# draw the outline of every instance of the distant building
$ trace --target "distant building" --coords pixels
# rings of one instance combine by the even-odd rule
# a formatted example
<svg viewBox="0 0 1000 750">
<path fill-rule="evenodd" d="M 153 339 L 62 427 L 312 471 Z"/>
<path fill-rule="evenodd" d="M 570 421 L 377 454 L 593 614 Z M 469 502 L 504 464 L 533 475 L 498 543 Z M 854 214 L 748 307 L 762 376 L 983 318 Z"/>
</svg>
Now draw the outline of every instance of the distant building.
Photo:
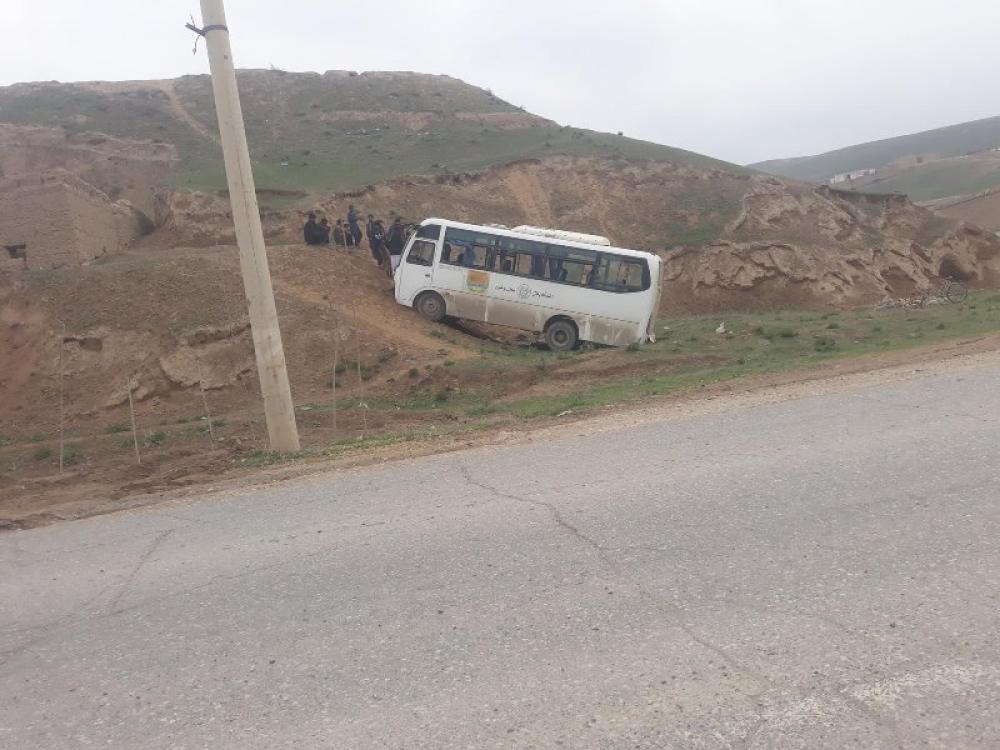
<svg viewBox="0 0 1000 750">
<path fill-rule="evenodd" d="M 837 184 L 852 181 L 863 177 L 874 176 L 876 173 L 876 169 L 872 168 L 867 168 L 838 174 L 829 179 L 829 184 Z"/>
</svg>

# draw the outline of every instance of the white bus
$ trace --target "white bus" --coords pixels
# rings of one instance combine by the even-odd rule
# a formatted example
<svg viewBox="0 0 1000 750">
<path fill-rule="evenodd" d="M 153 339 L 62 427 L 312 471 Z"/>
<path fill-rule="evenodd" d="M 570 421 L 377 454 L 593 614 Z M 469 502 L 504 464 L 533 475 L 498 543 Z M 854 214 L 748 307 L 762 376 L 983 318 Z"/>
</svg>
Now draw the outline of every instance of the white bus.
<svg viewBox="0 0 1000 750">
<path fill-rule="evenodd" d="M 423 221 L 408 243 L 394 275 L 396 301 L 412 307 L 428 320 L 439 321 L 448 316 L 516 328 L 543 334 L 550 350 L 569 351 L 582 341 L 621 346 L 653 340 L 659 300 L 662 260 L 654 254 L 548 237 L 528 233 L 433 218 Z"/>
</svg>

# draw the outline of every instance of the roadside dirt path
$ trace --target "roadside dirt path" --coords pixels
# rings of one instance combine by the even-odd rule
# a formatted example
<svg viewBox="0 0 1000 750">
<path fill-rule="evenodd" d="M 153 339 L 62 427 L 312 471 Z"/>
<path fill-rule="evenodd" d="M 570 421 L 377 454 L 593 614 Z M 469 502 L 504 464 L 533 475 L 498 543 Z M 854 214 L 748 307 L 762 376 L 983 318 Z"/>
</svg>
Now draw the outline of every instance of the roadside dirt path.
<svg viewBox="0 0 1000 750">
<path fill-rule="evenodd" d="M 59 482 L 24 484 L 20 498 L 15 487 L 7 487 L 0 505 L 0 529 L 28 528 L 58 521 L 109 513 L 209 493 L 239 494 L 251 488 L 311 475 L 339 472 L 432 454 L 452 452 L 472 447 L 542 442 L 566 432 L 593 434 L 651 422 L 681 419 L 699 415 L 750 408 L 774 402 L 915 379 L 931 374 L 965 371 L 1000 363 L 1000 334 L 961 341 L 946 342 L 922 348 L 872 355 L 828 364 L 823 367 L 749 377 L 684 391 L 643 403 L 610 406 L 598 413 L 503 425 L 490 430 L 374 448 L 340 458 L 307 458 L 269 468 L 232 468 L 221 457 L 217 466 L 186 478 L 186 486 L 157 489 L 155 478 L 130 484 L 134 488 L 143 487 L 140 492 L 69 474 Z"/>
</svg>

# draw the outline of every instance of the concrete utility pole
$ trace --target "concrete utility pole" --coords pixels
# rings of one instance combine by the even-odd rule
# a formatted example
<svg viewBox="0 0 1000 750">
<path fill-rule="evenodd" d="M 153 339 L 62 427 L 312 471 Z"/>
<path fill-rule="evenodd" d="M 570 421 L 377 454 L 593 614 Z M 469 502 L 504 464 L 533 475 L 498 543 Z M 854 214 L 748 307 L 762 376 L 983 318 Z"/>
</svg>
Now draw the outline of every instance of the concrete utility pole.
<svg viewBox="0 0 1000 750">
<path fill-rule="evenodd" d="M 242 271 L 271 450 L 279 452 L 296 452 L 300 446 L 261 224 L 224 8 L 222 0 L 201 0 L 203 29 L 197 30 L 206 40 L 228 184 Z"/>
</svg>

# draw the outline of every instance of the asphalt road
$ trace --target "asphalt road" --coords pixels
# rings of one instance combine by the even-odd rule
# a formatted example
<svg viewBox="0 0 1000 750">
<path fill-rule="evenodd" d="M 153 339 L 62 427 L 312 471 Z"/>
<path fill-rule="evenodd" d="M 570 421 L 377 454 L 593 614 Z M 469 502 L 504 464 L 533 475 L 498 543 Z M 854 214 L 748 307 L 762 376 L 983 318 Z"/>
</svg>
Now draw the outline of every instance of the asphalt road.
<svg viewBox="0 0 1000 750">
<path fill-rule="evenodd" d="M 7 748 L 683 748 L 1000 747 L 1000 359 L 878 382 L 864 379 L 819 395 L 716 404 L 705 412 L 671 410 L 640 424 L 580 424 L 519 444 L 484 448 L 356 470 L 0 536 L 0 747 Z"/>
</svg>

